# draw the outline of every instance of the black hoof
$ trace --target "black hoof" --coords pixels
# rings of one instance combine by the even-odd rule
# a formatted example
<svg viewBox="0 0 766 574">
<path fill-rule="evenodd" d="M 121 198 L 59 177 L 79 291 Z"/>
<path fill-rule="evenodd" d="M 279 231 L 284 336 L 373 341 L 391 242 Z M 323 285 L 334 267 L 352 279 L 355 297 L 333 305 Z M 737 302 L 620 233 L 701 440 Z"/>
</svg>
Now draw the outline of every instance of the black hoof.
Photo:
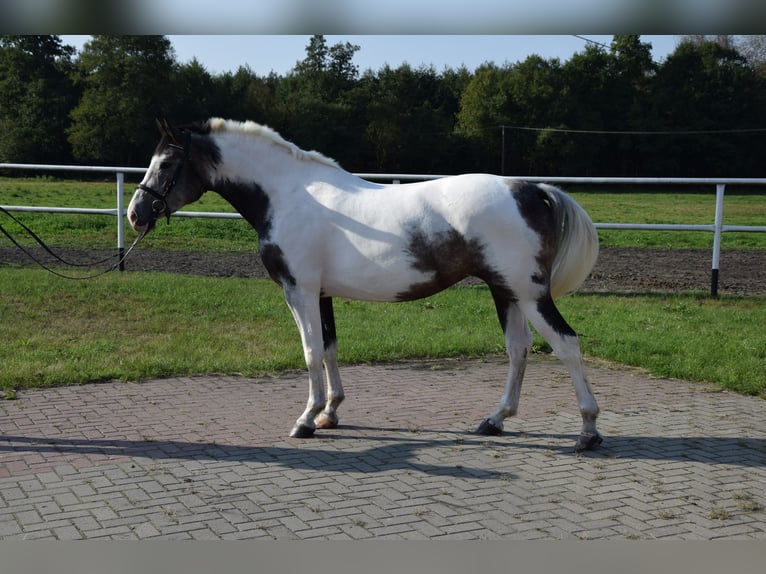
<svg viewBox="0 0 766 574">
<path fill-rule="evenodd" d="M 603 437 L 598 433 L 593 434 L 581 434 L 579 438 L 574 447 L 574 451 L 578 453 L 597 448 L 603 441 Z"/>
<path fill-rule="evenodd" d="M 478 434 L 486 436 L 496 436 L 502 434 L 502 428 L 500 428 L 491 423 L 489 419 L 485 419 L 479 426 L 476 431 Z"/>
<path fill-rule="evenodd" d="M 315 429 L 306 425 L 296 425 L 292 430 L 289 437 L 296 438 L 309 438 L 314 437 Z"/>
</svg>

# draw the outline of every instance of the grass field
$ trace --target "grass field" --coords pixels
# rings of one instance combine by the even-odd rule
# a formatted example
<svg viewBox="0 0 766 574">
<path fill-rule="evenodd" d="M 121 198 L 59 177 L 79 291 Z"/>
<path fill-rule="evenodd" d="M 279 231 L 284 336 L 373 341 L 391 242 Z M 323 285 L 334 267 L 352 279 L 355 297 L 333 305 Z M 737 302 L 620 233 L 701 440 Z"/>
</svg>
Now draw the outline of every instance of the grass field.
<svg viewBox="0 0 766 574">
<path fill-rule="evenodd" d="M 279 288 L 269 281 L 133 273 L 108 275 L 91 282 L 63 281 L 40 270 L 0 267 L 0 388 L 7 392 L 24 387 L 92 382 L 113 379 L 129 380 L 162 375 L 217 372 L 255 374 L 304 367 L 298 334 Z M 766 396 L 766 297 L 709 299 L 702 293 L 662 294 L 582 294 L 561 299 L 559 308 L 580 334 L 585 355 L 641 367 L 658 376 L 713 382 L 742 393 Z M 490 295 L 484 287 L 459 287 L 423 301 L 401 304 L 377 304 L 338 300 L 336 307 L 342 361 L 346 363 L 389 361 L 421 357 L 470 357 L 504 351 Z M 652 223 L 711 223 L 714 211 L 714 194 L 639 192 L 629 193 L 579 190 L 573 194 L 597 222 Z M 161 222 L 141 248 L 217 251 L 253 250 L 257 237 L 244 221 L 175 218 L 169 227 Z M 115 183 L 0 178 L 0 205 L 36 205 L 113 208 Z M 115 247 L 114 217 L 22 213 L 16 215 L 52 245 L 87 248 Z M 602 246 L 710 248 L 712 233 L 601 231 Z M 732 193 L 726 195 L 725 224 L 762 225 L 766 218 L 766 193 Z M 766 233 L 726 233 L 723 248 L 766 249 Z M 231 210 L 216 194 L 207 194 L 192 209 L 202 211 Z M 2 225 L 16 235 L 19 230 L 0 213 Z M 545 353 L 546 345 L 536 336 L 536 350 Z"/>
<path fill-rule="evenodd" d="M 0 345 L 0 388 L 6 391 L 28 387 L 211 372 L 254 374 L 304 368 L 299 336 L 279 288 L 269 280 L 227 279 L 154 273 L 111 274 L 89 282 L 64 281 L 41 270 L 0 267 L 0 323 L 4 327 Z M 641 367 L 658 376 L 713 382 L 739 392 L 766 396 L 766 297 L 710 299 L 701 294 L 687 293 L 678 295 L 580 294 L 560 299 L 561 312 L 581 334 L 583 351 L 588 356 Z M 387 304 L 337 300 L 336 312 L 342 363 L 366 363 L 430 357 L 472 357 L 503 352 L 503 341 L 490 295 L 485 287 L 454 287 L 438 295 L 410 303 Z M 546 344 L 536 335 L 535 351 L 546 352 Z"/>
</svg>

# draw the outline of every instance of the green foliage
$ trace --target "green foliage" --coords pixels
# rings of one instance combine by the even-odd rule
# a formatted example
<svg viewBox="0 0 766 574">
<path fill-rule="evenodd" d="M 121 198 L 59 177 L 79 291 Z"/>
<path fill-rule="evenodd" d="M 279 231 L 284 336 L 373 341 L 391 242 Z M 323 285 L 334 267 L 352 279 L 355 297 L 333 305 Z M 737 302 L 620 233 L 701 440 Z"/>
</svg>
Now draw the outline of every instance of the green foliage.
<svg viewBox="0 0 766 574">
<path fill-rule="evenodd" d="M 659 69 L 652 83 L 653 90 L 649 118 L 669 130 L 710 130 L 761 127 L 765 124 L 766 94 L 763 81 L 735 50 L 724 48 L 713 42 L 708 42 L 698 45 L 683 41 Z M 656 160 L 656 173 L 679 172 L 695 176 L 733 176 L 746 177 L 763 175 L 762 160 L 751 151 L 759 146 L 762 134 L 743 133 L 726 135 L 702 133 L 695 136 L 670 136 L 657 141 Z"/>
<path fill-rule="evenodd" d="M 78 62 L 78 81 L 83 87 L 82 98 L 71 114 L 72 124 L 68 132 L 74 156 L 79 160 L 128 166 L 145 163 L 148 151 L 156 140 L 153 117 L 164 117 L 169 109 L 168 102 L 172 100 L 172 83 L 167 80 L 172 77 L 175 65 L 169 40 L 162 36 L 95 36 L 85 46 Z"/>
<path fill-rule="evenodd" d="M 71 72 L 73 49 L 63 45 L 57 36 L 5 36 L 0 36 L 0 162 L 19 163 L 51 163 L 64 162 L 69 156 L 65 132 L 68 126 L 68 112 L 75 103 L 78 95 L 69 77 Z"/>
<path fill-rule="evenodd" d="M 360 72 L 353 59 L 362 46 L 346 43 L 329 45 L 323 35 L 310 37 L 304 58 L 286 75 L 259 76 L 244 64 L 234 72 L 212 75 L 196 60 L 179 65 L 168 39 L 162 36 L 94 36 L 77 56 L 55 36 L 3 36 L 0 46 L 0 161 L 145 165 L 156 141 L 153 117 L 165 115 L 179 124 L 219 116 L 264 122 L 301 147 L 323 151 L 351 171 L 428 173 L 499 172 L 515 175 L 714 177 L 763 177 L 765 168 L 758 152 L 763 131 L 766 127 L 766 76 L 751 43 L 742 41 L 734 47 L 704 38 L 682 41 L 664 62 L 653 62 L 650 45 L 636 35 L 616 35 L 608 48 L 591 44 L 565 62 L 532 55 L 521 61 L 499 65 L 489 61 L 474 71 L 405 66 Z"/>
</svg>

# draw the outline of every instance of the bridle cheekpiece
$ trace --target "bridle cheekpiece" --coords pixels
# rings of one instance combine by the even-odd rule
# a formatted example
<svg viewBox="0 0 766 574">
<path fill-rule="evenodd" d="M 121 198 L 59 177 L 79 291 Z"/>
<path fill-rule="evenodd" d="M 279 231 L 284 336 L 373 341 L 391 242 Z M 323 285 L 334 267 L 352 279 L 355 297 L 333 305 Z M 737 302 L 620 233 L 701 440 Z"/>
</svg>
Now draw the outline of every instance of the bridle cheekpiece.
<svg viewBox="0 0 766 574">
<path fill-rule="evenodd" d="M 185 141 L 184 145 L 179 144 L 172 133 L 167 134 L 173 139 L 173 143 L 169 143 L 168 146 L 175 149 L 181 150 L 183 154 L 181 161 L 177 164 L 171 178 L 167 180 L 160 191 L 141 183 L 138 184 L 138 188 L 156 198 L 152 203 L 152 211 L 158 219 L 164 212 L 169 223 L 171 214 L 168 208 L 167 201 L 167 196 L 175 186 L 179 175 L 190 159 L 191 135 L 189 131 L 183 130 L 182 132 L 185 136 Z"/>
</svg>

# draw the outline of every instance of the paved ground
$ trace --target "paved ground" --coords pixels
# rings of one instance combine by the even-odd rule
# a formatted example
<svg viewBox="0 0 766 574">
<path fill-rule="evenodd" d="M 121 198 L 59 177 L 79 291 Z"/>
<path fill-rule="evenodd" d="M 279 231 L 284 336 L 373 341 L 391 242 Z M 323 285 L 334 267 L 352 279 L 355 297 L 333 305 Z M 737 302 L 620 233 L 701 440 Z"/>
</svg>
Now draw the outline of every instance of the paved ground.
<svg viewBox="0 0 766 574">
<path fill-rule="evenodd" d="M 303 372 L 274 379 L 251 379 L 227 376 L 174 378 L 140 383 L 114 383 L 22 392 L 16 401 L 0 401 L 0 539 L 105 539 L 380 539 L 766 539 L 766 401 L 715 391 L 703 385 L 651 378 L 641 373 L 590 364 L 589 373 L 602 409 L 599 426 L 606 439 L 599 451 L 577 457 L 571 451 L 580 423 L 569 378 L 555 358 L 535 357 L 529 366 L 519 414 L 503 437 L 483 438 L 471 432 L 499 399 L 506 366 L 499 357 L 481 361 L 446 361 L 342 368 L 348 397 L 342 408 L 341 427 L 304 441 L 285 438 L 307 398 Z"/>
</svg>

